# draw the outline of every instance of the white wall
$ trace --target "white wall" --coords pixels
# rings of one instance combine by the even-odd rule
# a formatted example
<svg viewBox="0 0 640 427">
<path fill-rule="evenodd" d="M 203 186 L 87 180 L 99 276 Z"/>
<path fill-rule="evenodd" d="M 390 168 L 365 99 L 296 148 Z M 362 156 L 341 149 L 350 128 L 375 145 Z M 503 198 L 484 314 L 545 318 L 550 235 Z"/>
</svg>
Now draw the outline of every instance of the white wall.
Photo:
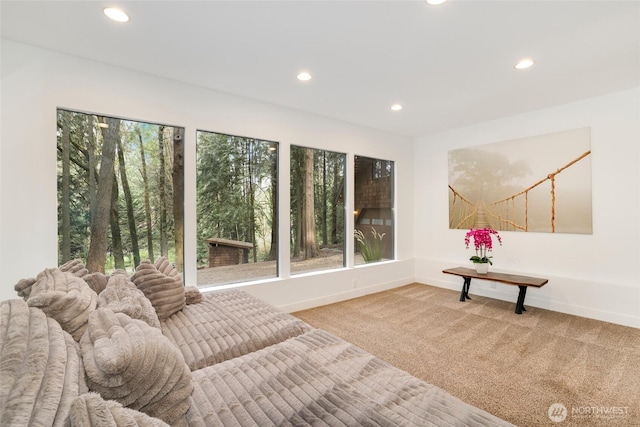
<svg viewBox="0 0 640 427">
<path fill-rule="evenodd" d="M 463 242 L 466 230 L 448 230 L 448 154 L 449 150 L 585 127 L 591 127 L 591 144 L 593 235 L 502 232 L 503 246 L 493 249 L 494 271 L 526 274 L 548 278 L 549 282 L 544 288 L 528 290 L 526 302 L 530 305 L 633 326 L 640 327 L 640 226 L 640 88 L 595 98 L 420 138 L 414 141 L 415 157 L 415 231 L 416 281 L 460 290 L 462 278 L 441 273 L 442 269 L 460 265 L 472 267 Z M 514 301 L 518 290 L 516 286 L 500 285 L 492 288 L 489 282 L 473 280 L 471 293 Z"/>
<path fill-rule="evenodd" d="M 413 165 L 410 139 L 378 131 L 156 77 L 64 55 L 2 39 L 2 71 L 0 163 L 0 205 L 2 209 L 0 220 L 0 299 L 17 297 L 12 287 L 21 278 L 32 277 L 44 268 L 57 266 L 56 135 L 56 107 L 185 127 L 185 218 L 185 275 L 187 286 L 196 283 L 195 164 L 195 131 L 200 129 L 272 140 L 281 142 L 280 182 L 289 182 L 288 151 L 291 144 L 346 152 L 350 161 L 357 154 L 395 160 L 397 173 L 397 254 L 399 261 L 290 278 L 286 277 L 248 286 L 248 290 L 285 309 L 298 309 L 408 283 L 413 280 L 412 242 L 413 204 Z M 280 189 L 281 211 L 280 250 L 285 259 L 281 268 L 288 272 L 288 225 L 289 188 L 284 184 Z M 346 213 L 353 211 L 352 201 Z M 353 231 L 351 223 L 346 235 Z"/>
<path fill-rule="evenodd" d="M 185 127 L 186 202 L 186 283 L 195 285 L 195 129 L 202 129 L 274 140 L 281 142 L 281 181 L 288 182 L 288 145 L 295 144 L 320 148 L 389 159 L 396 161 L 397 229 L 397 253 L 400 261 L 278 279 L 247 286 L 247 290 L 285 309 L 296 310 L 412 282 L 413 280 L 459 290 L 460 279 L 440 273 L 443 268 L 469 263 L 463 243 L 464 230 L 448 230 L 447 152 L 454 149 L 590 126 L 592 135 L 593 235 L 503 232 L 504 246 L 494 249 L 495 270 L 548 277 L 551 281 L 543 288 L 529 290 L 527 304 L 640 327 L 640 283 L 637 272 L 640 262 L 640 149 L 640 88 L 417 139 L 413 142 L 401 137 L 181 83 L 166 80 L 3 40 L 1 45 L 0 190 L 0 299 L 14 298 L 13 284 L 57 263 L 56 166 L 56 107 L 60 107 Z M 473 280 L 472 292 L 513 301 L 518 288 Z M 288 224 L 288 187 L 280 186 L 281 224 Z M 288 228 L 280 229 L 281 254 L 288 254 Z M 288 272 L 287 256 L 281 266 Z"/>
</svg>

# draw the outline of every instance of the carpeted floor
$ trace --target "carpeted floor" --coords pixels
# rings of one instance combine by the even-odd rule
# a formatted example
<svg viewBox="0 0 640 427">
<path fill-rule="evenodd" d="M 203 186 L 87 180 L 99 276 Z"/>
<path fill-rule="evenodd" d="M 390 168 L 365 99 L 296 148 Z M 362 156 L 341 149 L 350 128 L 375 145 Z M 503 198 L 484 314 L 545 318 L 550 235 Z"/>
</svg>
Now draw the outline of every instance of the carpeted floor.
<svg viewBox="0 0 640 427">
<path fill-rule="evenodd" d="M 519 426 L 640 426 L 640 330 L 527 306 L 527 312 L 522 315 L 514 314 L 515 303 L 474 296 L 471 301 L 459 302 L 459 292 L 420 284 L 413 284 L 400 288 L 330 305 L 293 313 L 313 326 L 327 330 L 359 346 L 394 365 L 468 402 Z M 548 415 L 551 405 L 559 417 L 563 408 L 555 404 L 562 404 L 566 409 L 566 420 L 556 423 Z"/>
</svg>

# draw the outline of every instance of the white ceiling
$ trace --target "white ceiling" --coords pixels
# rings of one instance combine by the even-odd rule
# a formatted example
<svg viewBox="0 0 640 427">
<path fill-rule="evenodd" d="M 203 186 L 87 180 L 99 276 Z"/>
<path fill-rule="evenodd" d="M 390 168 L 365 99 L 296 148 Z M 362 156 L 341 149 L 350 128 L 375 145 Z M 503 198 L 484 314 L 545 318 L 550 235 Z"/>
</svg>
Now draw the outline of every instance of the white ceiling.
<svg viewBox="0 0 640 427">
<path fill-rule="evenodd" d="M 424 1 L 116 1 L 112 3 L 101 1 L 1 1 L 1 37 L 164 77 L 413 137 L 592 97 L 640 85 L 640 1 L 513 1 L 452 0 L 440 6 L 428 6 Z M 130 23 L 120 24 L 108 20 L 102 13 L 103 7 L 119 5 L 132 17 Z M 528 55 L 537 63 L 527 71 L 514 71 L 514 62 Z M 314 79 L 304 84 L 295 79 L 300 70 L 310 71 Z M 396 101 L 405 107 L 401 112 L 392 112 L 389 108 Z"/>
</svg>

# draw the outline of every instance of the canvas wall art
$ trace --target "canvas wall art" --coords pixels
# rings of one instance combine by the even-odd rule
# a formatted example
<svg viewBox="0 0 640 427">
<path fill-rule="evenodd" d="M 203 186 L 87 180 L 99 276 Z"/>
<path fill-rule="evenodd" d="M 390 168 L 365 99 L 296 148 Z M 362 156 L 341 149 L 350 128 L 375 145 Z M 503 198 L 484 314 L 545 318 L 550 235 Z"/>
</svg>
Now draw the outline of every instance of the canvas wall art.
<svg viewBox="0 0 640 427">
<path fill-rule="evenodd" d="M 489 227 L 504 231 L 592 234 L 592 205 L 590 127 L 489 144 L 475 147 L 449 151 L 449 227 L 453 229 L 463 229 Z"/>
</svg>

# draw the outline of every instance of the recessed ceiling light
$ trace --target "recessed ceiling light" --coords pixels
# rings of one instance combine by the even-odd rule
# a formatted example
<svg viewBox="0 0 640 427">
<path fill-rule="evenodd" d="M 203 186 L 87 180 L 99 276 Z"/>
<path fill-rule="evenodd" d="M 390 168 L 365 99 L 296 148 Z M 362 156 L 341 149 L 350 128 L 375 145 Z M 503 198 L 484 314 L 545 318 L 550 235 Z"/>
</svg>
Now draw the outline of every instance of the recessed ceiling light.
<svg viewBox="0 0 640 427">
<path fill-rule="evenodd" d="M 526 69 L 534 65 L 534 61 L 532 59 L 528 58 L 523 58 L 525 59 L 521 59 L 515 66 L 515 68 L 519 70 Z"/>
<path fill-rule="evenodd" d="M 297 79 L 301 81 L 307 81 L 311 80 L 312 77 L 310 73 L 306 72 L 302 72 L 297 75 Z"/>
<path fill-rule="evenodd" d="M 128 22 L 130 18 L 129 17 L 126 13 L 121 10 L 122 9 L 108 7 L 103 10 L 104 14 L 111 19 L 118 22 Z"/>
<path fill-rule="evenodd" d="M 393 111 L 398 111 L 402 110 L 403 106 L 399 104 L 395 104 L 390 107 L 390 109 Z"/>
<path fill-rule="evenodd" d="M 426 0 L 426 2 L 430 5 L 439 5 L 444 3 L 448 0 Z"/>
</svg>

